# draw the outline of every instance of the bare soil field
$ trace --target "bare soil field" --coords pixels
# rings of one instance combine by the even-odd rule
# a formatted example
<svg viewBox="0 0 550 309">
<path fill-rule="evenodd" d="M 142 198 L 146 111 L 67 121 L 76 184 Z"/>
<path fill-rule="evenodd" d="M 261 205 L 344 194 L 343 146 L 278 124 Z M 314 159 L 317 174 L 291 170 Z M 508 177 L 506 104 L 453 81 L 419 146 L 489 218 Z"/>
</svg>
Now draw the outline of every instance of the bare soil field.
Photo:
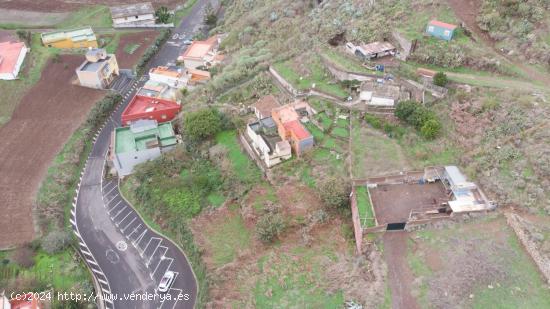
<svg viewBox="0 0 550 309">
<path fill-rule="evenodd" d="M 406 222 L 409 217 L 410 211 L 428 206 L 436 205 L 440 199 L 448 200 L 445 187 L 439 182 L 428 184 L 408 184 L 384 185 L 369 189 L 372 201 L 379 224 Z"/>
<path fill-rule="evenodd" d="M 21 244 L 32 240 L 35 233 L 32 215 L 34 201 L 38 187 L 50 163 L 76 128 L 81 124 L 92 105 L 103 96 L 105 92 L 79 87 L 70 83 L 76 68 L 82 61 L 82 55 L 61 55 L 59 63 L 49 62 L 44 70 L 40 81 L 25 95 L 15 111 L 10 121 L 0 128 L 0 185 L 0 248 Z"/>
<path fill-rule="evenodd" d="M 125 34 L 121 35 L 119 44 L 118 48 L 116 52 L 116 57 L 120 68 L 127 69 L 131 69 L 137 62 L 153 42 L 157 36 L 158 32 L 154 31 L 145 31 L 139 32 Z M 127 46 L 136 45 L 136 44 L 140 46 L 131 54 L 127 52 Z"/>
<path fill-rule="evenodd" d="M 408 265 L 407 256 L 407 243 L 409 239 L 409 233 L 402 231 L 397 231 L 393 232 L 387 232 L 383 235 L 384 251 L 383 255 L 387 265 L 388 265 L 388 281 L 392 294 L 392 302 L 393 308 L 406 309 L 414 309 L 419 308 L 415 298 L 411 293 L 413 284 L 414 277 Z"/>
<path fill-rule="evenodd" d="M 145 1 L 139 0 L 124 0 L 120 1 L 116 0 L 0 0 L 0 8 L 34 11 L 47 12 L 63 12 L 72 11 L 87 5 L 96 5 L 100 4 L 107 5 L 120 5 L 125 4 L 140 3 Z M 173 0 L 155 0 L 153 3 L 155 7 L 166 6 L 170 8 L 174 8 L 178 5 L 183 3 L 183 1 Z"/>
</svg>

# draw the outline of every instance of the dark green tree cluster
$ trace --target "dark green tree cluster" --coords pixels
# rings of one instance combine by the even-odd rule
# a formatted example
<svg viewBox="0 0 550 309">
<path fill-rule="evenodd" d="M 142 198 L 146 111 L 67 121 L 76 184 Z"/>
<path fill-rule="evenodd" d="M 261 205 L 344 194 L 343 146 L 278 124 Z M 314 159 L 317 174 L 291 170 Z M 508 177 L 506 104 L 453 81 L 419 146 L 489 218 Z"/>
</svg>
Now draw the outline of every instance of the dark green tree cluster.
<svg viewBox="0 0 550 309">
<path fill-rule="evenodd" d="M 171 15 L 167 7 L 162 6 L 155 11 L 156 22 L 160 24 L 165 24 L 169 22 Z"/>
<path fill-rule="evenodd" d="M 186 137 L 195 142 L 209 138 L 213 136 L 217 133 L 222 129 L 222 116 L 220 112 L 215 109 L 205 109 L 189 113 L 185 115 L 183 123 L 184 133 Z"/>
<path fill-rule="evenodd" d="M 437 86 L 444 87 L 447 85 L 448 81 L 447 75 L 443 72 L 437 72 L 434 77 L 433 80 L 433 84 Z"/>
<path fill-rule="evenodd" d="M 396 117 L 416 128 L 422 136 L 428 139 L 434 139 L 441 132 L 441 124 L 434 112 L 417 102 L 411 101 L 405 101 L 399 103 L 394 113 Z"/>
</svg>

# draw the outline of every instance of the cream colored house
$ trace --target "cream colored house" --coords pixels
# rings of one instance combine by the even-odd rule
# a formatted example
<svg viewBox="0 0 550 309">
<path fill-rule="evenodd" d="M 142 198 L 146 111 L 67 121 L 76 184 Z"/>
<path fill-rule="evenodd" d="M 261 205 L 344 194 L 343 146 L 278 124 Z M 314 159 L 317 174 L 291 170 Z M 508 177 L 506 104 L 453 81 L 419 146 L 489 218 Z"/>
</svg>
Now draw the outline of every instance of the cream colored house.
<svg viewBox="0 0 550 309">
<path fill-rule="evenodd" d="M 86 60 L 78 67 L 76 71 L 80 84 L 85 87 L 100 89 L 104 89 L 107 88 L 119 73 L 118 63 L 114 54 L 107 54 L 106 49 L 90 49 L 86 54 Z"/>
</svg>

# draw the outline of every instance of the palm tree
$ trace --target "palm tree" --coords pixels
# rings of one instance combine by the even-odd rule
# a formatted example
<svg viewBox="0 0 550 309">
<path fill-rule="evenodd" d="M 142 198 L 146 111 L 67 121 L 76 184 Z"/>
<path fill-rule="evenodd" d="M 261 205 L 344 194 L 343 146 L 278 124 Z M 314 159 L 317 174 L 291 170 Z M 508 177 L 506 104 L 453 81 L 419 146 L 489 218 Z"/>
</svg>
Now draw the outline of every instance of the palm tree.
<svg viewBox="0 0 550 309">
<path fill-rule="evenodd" d="M 167 7 L 166 7 L 163 6 L 156 10 L 155 15 L 157 23 L 159 23 L 163 24 L 168 23 L 168 22 L 170 18 L 170 14 Z"/>
</svg>

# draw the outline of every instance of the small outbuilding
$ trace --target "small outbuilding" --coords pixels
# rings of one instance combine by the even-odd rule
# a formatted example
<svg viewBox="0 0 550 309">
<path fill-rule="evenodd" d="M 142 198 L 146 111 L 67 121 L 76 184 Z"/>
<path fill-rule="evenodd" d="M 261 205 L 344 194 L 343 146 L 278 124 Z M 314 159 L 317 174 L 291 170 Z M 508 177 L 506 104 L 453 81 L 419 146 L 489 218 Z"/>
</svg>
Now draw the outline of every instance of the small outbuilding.
<svg viewBox="0 0 550 309">
<path fill-rule="evenodd" d="M 449 41 L 453 38 L 455 29 L 457 28 L 457 26 L 452 24 L 447 23 L 435 20 L 431 20 L 428 24 L 426 28 L 426 33 L 430 35 L 444 40 Z"/>
<path fill-rule="evenodd" d="M 98 48 L 98 44 L 97 39 L 91 27 L 85 27 L 69 30 L 63 30 L 41 33 L 41 39 L 44 46 L 64 49 L 79 48 Z"/>
<path fill-rule="evenodd" d="M 12 80 L 16 79 L 26 55 L 28 50 L 24 42 L 0 42 L 0 80 Z"/>
<path fill-rule="evenodd" d="M 346 45 L 347 50 L 358 57 L 362 58 L 364 60 L 369 60 L 397 54 L 397 50 L 391 43 L 387 42 L 374 42 L 367 44 L 354 45 L 353 43 L 349 42 Z"/>
<path fill-rule="evenodd" d="M 130 27 L 147 27 L 155 25 L 155 12 L 153 7 L 150 2 L 143 2 L 145 3 L 140 3 L 111 7 L 110 9 L 113 22 L 113 27 L 117 28 Z"/>
</svg>

